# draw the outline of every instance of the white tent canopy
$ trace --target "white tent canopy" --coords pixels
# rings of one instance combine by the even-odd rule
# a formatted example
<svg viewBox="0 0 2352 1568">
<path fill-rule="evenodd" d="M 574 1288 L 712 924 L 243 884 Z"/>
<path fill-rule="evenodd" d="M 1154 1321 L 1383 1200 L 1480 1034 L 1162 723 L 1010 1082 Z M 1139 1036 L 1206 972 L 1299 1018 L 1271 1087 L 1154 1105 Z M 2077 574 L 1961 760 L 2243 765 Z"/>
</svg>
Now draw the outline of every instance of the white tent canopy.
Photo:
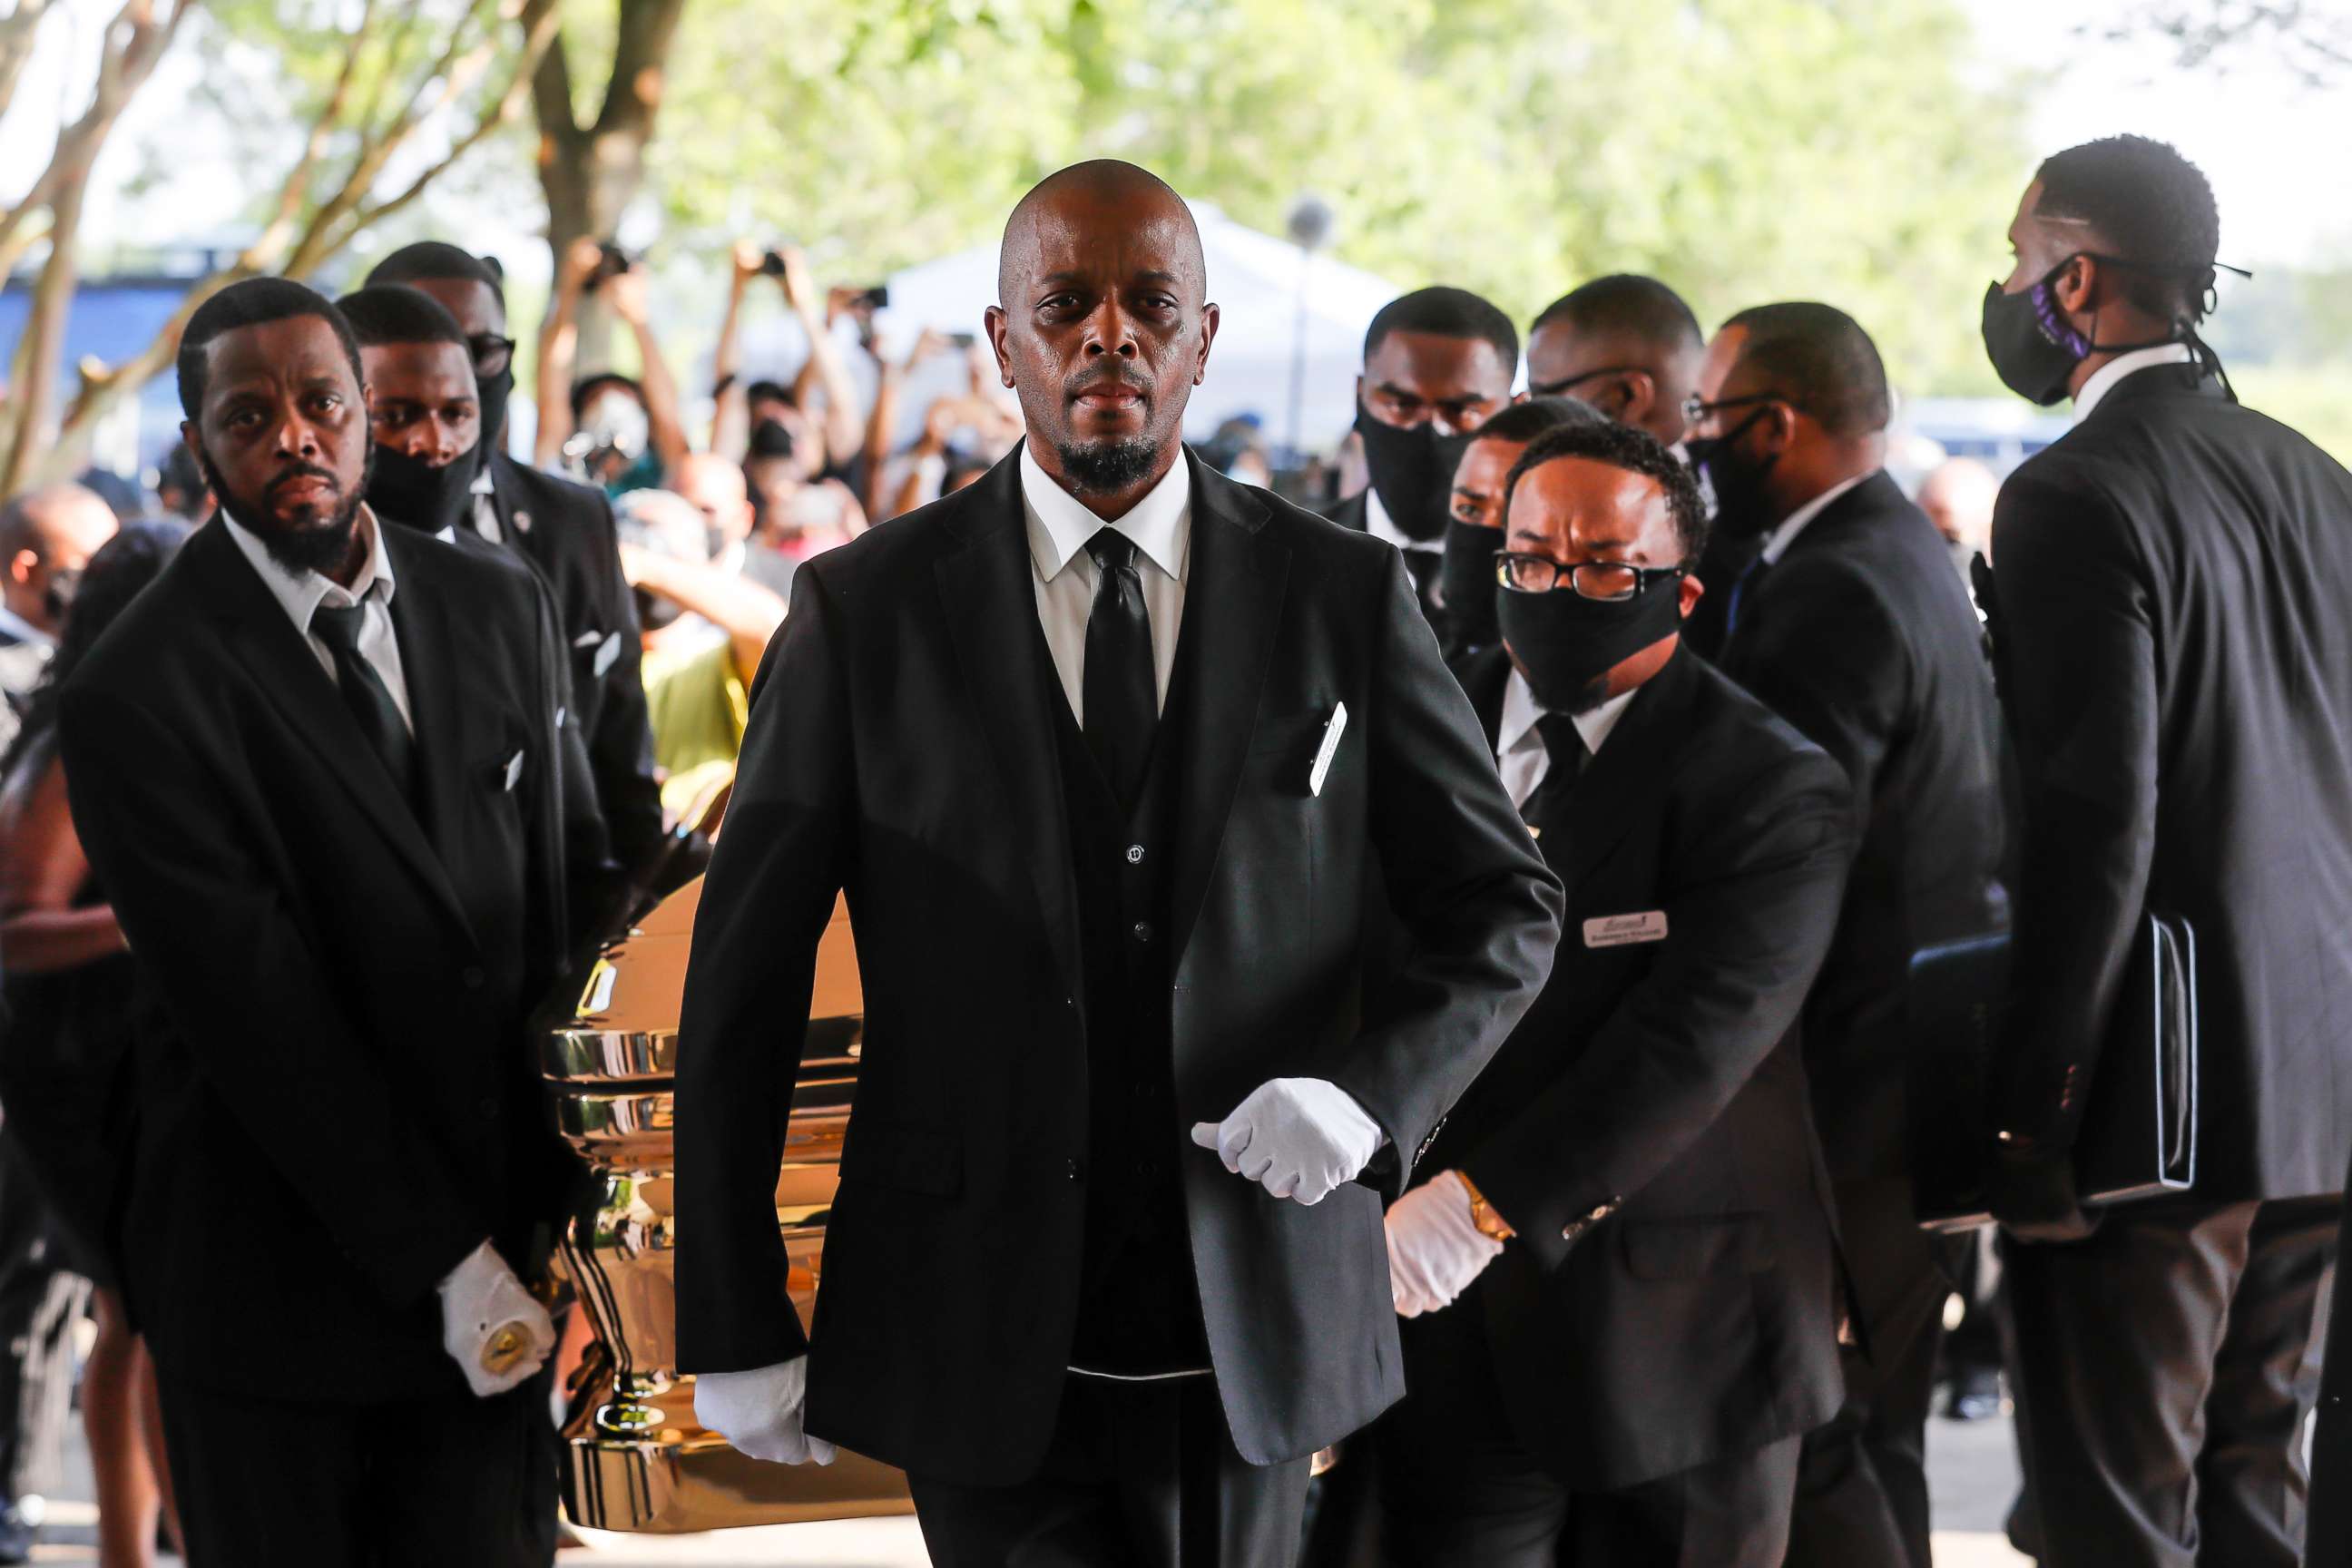
<svg viewBox="0 0 2352 1568">
<path fill-rule="evenodd" d="M 1304 347 L 1299 440 L 1307 449 L 1328 449 L 1344 435 L 1354 416 L 1354 384 L 1365 331 L 1377 310 L 1403 291 L 1377 276 L 1325 257 L 1305 257 L 1296 246 L 1234 222 L 1210 203 L 1192 203 L 1206 258 L 1209 298 L 1221 308 L 1222 320 L 1205 382 L 1192 393 L 1185 421 L 1188 437 L 1205 437 L 1230 416 L 1255 413 L 1270 445 L 1287 442 L 1294 347 L 1303 323 Z M 996 302 L 997 245 L 990 243 L 903 270 L 888 279 L 890 304 L 877 321 L 892 340 L 909 342 L 921 329 L 979 332 L 986 307 Z"/>
</svg>

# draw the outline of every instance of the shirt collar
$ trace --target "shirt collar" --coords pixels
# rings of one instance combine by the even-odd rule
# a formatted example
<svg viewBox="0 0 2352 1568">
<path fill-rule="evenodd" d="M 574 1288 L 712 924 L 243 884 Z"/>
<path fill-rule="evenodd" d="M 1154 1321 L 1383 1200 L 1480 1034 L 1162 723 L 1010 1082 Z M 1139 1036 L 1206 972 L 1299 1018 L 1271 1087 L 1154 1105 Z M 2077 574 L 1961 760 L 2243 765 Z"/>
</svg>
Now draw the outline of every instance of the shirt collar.
<svg viewBox="0 0 2352 1568">
<path fill-rule="evenodd" d="M 1368 487 L 1364 493 L 1366 500 L 1366 531 L 1401 550 L 1417 552 L 1434 552 L 1441 548 L 1439 540 L 1414 540 L 1396 525 L 1375 489 Z"/>
<path fill-rule="evenodd" d="M 383 547 L 379 523 L 371 508 L 362 502 L 354 523 L 366 542 L 366 551 L 352 588 L 348 590 L 314 570 L 291 571 L 272 556 L 260 538 L 223 512 L 220 518 L 237 547 L 299 630 L 308 634 L 313 612 L 322 604 L 341 608 L 361 604 L 372 595 L 388 606 L 396 586 L 390 554 Z"/>
<path fill-rule="evenodd" d="M 478 496 L 493 496 L 495 492 L 494 479 L 489 466 L 486 461 L 480 468 L 469 488 L 469 493 Z"/>
<path fill-rule="evenodd" d="M 1864 474 L 1852 477 L 1828 489 L 1793 511 L 1768 535 L 1760 553 L 1763 562 L 1776 564 L 1803 530 L 1834 501 L 1871 476 Z"/>
<path fill-rule="evenodd" d="M 1125 516 L 1108 523 L 1045 474 L 1024 440 L 1019 458 L 1021 489 L 1033 562 L 1042 580 L 1052 581 L 1078 555 L 1094 534 L 1108 526 L 1117 529 L 1171 579 L 1182 579 L 1188 554 L 1191 488 L 1188 459 L 1181 452 L 1166 475 Z"/>
<path fill-rule="evenodd" d="M 2195 354 L 2189 345 L 2182 342 L 2168 342 L 2120 354 L 2089 376 L 2073 402 L 2073 423 L 2079 424 L 2085 420 L 2118 382 L 2137 371 L 2158 365 L 2194 363 Z"/>
<path fill-rule="evenodd" d="M 1536 733 L 1537 721 L 1548 711 L 1538 701 L 1525 678 L 1514 665 L 1507 676 L 1497 731 L 1496 756 L 1506 756 L 1528 744 L 1542 744 Z M 1591 710 L 1570 716 L 1589 752 L 1596 756 L 1640 688 L 1612 697 Z"/>
</svg>

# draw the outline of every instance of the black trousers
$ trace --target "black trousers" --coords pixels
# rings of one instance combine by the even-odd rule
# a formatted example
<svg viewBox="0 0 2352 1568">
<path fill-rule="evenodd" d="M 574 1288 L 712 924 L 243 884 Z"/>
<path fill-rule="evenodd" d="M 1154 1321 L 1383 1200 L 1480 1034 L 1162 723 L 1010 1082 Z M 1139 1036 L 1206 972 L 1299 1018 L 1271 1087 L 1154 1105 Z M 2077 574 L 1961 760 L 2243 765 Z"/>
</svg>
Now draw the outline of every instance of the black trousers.
<svg viewBox="0 0 2352 1568">
<path fill-rule="evenodd" d="M 0 1133 L 0 1507 L 25 1496 L 48 1493 L 62 1484 L 64 1447 L 74 1382 L 72 1330 L 83 1313 L 91 1288 L 88 1279 L 69 1271 L 69 1252 L 46 1198 L 33 1182 L 29 1164 L 14 1139 Z"/>
<path fill-rule="evenodd" d="M 493 1399 L 475 1399 L 451 1371 L 451 1384 L 396 1404 L 359 1405 L 291 1403 L 188 1380 L 183 1369 L 158 1356 L 157 1369 L 167 1448 L 191 1568 L 545 1568 L 554 1561 L 558 1458 L 549 1408 L 550 1372 Z"/>
<path fill-rule="evenodd" d="M 1633 1487 L 1580 1491 L 1564 1483 L 1522 1445 L 1510 1424 L 1474 1295 L 1452 1308 L 1402 1324 L 1409 1396 L 1375 1426 L 1384 1561 L 1398 1568 L 1778 1568 L 1783 1559 L 1801 1439 L 1793 1437 Z"/>
<path fill-rule="evenodd" d="M 2221 1205 L 2168 1204 L 2116 1208 L 2088 1240 L 2068 1245 L 2003 1244 L 2016 1339 L 2019 1427 L 2031 1513 L 2017 1528 L 2032 1536 L 2043 1568 L 2291 1568 L 2301 1560 L 2307 1489 L 2301 1435 L 2318 1392 L 2318 1336 L 2336 1247 L 2340 1196 Z"/>
<path fill-rule="evenodd" d="M 1787 1560 L 1790 1568 L 1930 1568 L 1928 1502 L 1924 1447 L 1945 1305 L 1951 1289 L 1951 1269 L 1966 1238 L 1933 1237 L 1917 1229 L 1911 1184 L 1907 1176 L 1838 1182 L 1833 1185 L 1843 1247 L 1858 1296 L 1870 1353 L 1850 1345 L 1843 1356 L 1847 1398 L 1832 1423 L 1805 1436 Z"/>
<path fill-rule="evenodd" d="M 1260 1468 L 1246 1463 L 1234 1448 L 1213 1376 L 1132 1384 L 1072 1374 L 1066 1380 L 1054 1436 L 1037 1475 L 1010 1487 L 983 1487 L 909 1475 L 909 1489 L 934 1568 L 1290 1568 L 1298 1560 L 1309 1460 Z"/>
</svg>

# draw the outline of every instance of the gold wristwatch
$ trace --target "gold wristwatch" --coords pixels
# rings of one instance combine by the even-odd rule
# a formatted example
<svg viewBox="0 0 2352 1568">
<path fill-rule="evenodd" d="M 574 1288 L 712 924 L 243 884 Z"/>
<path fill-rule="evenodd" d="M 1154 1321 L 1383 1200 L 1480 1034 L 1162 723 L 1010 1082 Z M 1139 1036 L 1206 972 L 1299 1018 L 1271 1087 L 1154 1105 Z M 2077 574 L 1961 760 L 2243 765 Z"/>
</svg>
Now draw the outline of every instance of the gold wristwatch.
<svg viewBox="0 0 2352 1568">
<path fill-rule="evenodd" d="M 1470 1197 L 1473 1223 L 1480 1233 L 1497 1242 L 1506 1241 L 1516 1236 L 1516 1231 L 1493 1207 L 1465 1173 L 1456 1168 L 1454 1173 Z"/>
</svg>

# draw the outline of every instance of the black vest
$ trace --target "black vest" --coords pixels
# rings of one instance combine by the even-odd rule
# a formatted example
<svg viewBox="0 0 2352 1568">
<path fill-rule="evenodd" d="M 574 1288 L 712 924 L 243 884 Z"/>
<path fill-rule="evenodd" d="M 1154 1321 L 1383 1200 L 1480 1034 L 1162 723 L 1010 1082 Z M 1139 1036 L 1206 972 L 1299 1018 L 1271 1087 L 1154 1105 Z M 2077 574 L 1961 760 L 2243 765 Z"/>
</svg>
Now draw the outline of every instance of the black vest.
<svg viewBox="0 0 2352 1568">
<path fill-rule="evenodd" d="M 1085 972 L 1082 999 L 1088 1060 L 1088 1153 L 1080 1305 L 1071 1365 L 1132 1375 L 1209 1366 L 1177 1163 L 1187 1138 L 1174 1104 L 1166 871 L 1182 737 L 1171 720 L 1181 709 L 1167 702 L 1140 796 L 1131 809 L 1123 809 L 1097 763 L 1048 660 L 1048 708 L 1053 710 Z"/>
</svg>

